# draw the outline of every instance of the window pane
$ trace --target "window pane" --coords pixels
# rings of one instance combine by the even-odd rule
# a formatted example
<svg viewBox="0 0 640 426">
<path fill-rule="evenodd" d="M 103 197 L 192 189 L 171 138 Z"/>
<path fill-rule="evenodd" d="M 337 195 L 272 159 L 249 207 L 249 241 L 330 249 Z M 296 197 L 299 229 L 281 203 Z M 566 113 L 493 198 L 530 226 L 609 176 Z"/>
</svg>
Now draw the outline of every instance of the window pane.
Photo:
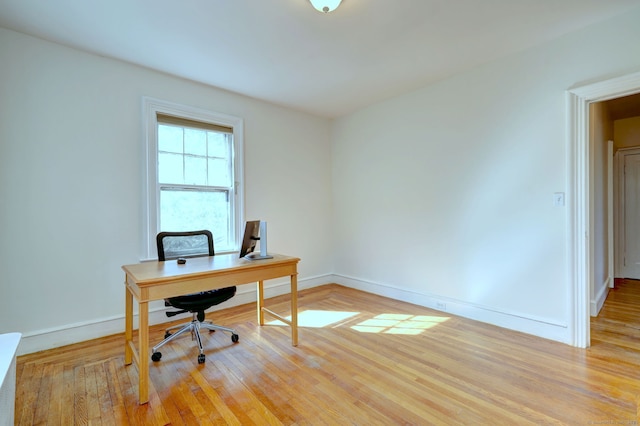
<svg viewBox="0 0 640 426">
<path fill-rule="evenodd" d="M 163 151 L 177 153 L 183 153 L 183 129 L 180 127 L 171 126 L 159 124 L 158 127 L 158 147 L 159 151 Z"/>
<path fill-rule="evenodd" d="M 206 157 L 199 157 L 185 156 L 185 183 L 189 185 L 207 185 L 207 164 Z"/>
<path fill-rule="evenodd" d="M 208 132 L 208 154 L 210 157 L 229 158 L 230 145 L 229 138 L 230 140 L 230 135 L 214 132 Z"/>
<path fill-rule="evenodd" d="M 231 210 L 227 191 L 184 191 L 169 189 L 161 189 L 160 198 L 160 231 L 188 231 L 204 229 L 210 230 L 214 237 L 214 247 L 217 252 L 233 249 L 233 238 L 230 228 Z"/>
<path fill-rule="evenodd" d="M 184 128 L 184 148 L 185 154 L 190 154 L 203 156 L 207 156 L 207 132 L 203 130 Z"/>
<path fill-rule="evenodd" d="M 160 183 L 165 183 L 180 184 L 184 183 L 183 159 L 183 155 L 179 154 L 159 153 L 158 156 L 158 179 Z"/>
<path fill-rule="evenodd" d="M 226 160 L 216 159 L 212 159 L 210 158 L 208 162 L 208 173 L 209 185 L 216 186 L 225 186 L 229 187 L 233 185 L 231 185 L 230 169 L 229 164 Z"/>
</svg>

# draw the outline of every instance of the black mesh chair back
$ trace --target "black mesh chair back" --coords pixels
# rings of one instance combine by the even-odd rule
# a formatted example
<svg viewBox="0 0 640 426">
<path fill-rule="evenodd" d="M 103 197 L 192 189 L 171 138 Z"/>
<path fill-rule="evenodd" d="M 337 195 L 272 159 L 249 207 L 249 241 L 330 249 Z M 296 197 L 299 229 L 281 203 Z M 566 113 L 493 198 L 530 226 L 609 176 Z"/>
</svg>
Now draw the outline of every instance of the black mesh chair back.
<svg viewBox="0 0 640 426">
<path fill-rule="evenodd" d="M 210 231 L 206 230 L 199 231 L 179 232 L 162 232 L 158 234 L 156 239 L 158 252 L 158 259 L 161 261 L 176 259 L 180 257 L 186 258 L 204 256 L 215 256 L 214 250 L 213 237 Z"/>
<path fill-rule="evenodd" d="M 230 333 L 232 342 L 237 343 L 239 338 L 235 330 L 214 324 L 210 321 L 205 321 L 205 310 L 221 303 L 233 297 L 236 292 L 236 287 L 232 286 L 198 293 L 183 295 L 165 299 L 165 305 L 180 309 L 173 312 L 165 312 L 168 317 L 187 312 L 191 312 L 193 316 L 192 322 L 168 328 L 165 333 L 165 339 L 152 349 L 152 361 L 159 361 L 163 355 L 157 350 L 162 346 L 185 332 L 190 331 L 197 343 L 199 348 L 198 363 L 205 363 L 205 357 L 200 332 L 202 328 L 212 331 L 221 330 Z M 180 258 L 191 258 L 215 255 L 213 237 L 210 231 L 206 230 L 198 231 L 176 232 L 160 232 L 156 238 L 159 261 L 169 261 Z M 170 331 L 175 329 L 179 329 L 174 334 Z"/>
</svg>

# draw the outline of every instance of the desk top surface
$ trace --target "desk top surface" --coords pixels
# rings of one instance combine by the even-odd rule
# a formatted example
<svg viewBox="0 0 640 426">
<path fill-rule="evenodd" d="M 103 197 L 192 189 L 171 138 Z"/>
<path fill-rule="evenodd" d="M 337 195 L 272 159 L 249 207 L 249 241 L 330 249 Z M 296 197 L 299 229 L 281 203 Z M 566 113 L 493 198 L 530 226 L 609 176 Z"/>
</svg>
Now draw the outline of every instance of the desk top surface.
<svg viewBox="0 0 640 426">
<path fill-rule="evenodd" d="M 269 253 L 274 257 L 270 259 L 250 260 L 239 258 L 237 254 L 229 254 L 192 258 L 188 258 L 185 264 L 178 264 L 176 260 L 162 261 L 153 261 L 121 266 L 128 277 L 138 284 L 150 284 L 174 280 L 178 278 L 186 278 L 202 276 L 223 275 L 235 271 L 275 267 L 285 264 L 295 264 L 299 263 L 299 258 Z"/>
</svg>

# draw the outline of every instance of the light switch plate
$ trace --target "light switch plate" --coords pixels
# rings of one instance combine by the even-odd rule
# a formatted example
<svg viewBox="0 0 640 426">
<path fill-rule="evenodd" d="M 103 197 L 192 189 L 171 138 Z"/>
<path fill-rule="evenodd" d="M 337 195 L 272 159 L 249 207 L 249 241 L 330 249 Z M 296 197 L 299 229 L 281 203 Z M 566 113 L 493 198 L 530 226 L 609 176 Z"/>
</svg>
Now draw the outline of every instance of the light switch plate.
<svg viewBox="0 0 640 426">
<path fill-rule="evenodd" d="M 556 206 L 564 206 L 565 204 L 565 194 L 562 192 L 557 192 L 553 194 L 553 205 Z"/>
</svg>

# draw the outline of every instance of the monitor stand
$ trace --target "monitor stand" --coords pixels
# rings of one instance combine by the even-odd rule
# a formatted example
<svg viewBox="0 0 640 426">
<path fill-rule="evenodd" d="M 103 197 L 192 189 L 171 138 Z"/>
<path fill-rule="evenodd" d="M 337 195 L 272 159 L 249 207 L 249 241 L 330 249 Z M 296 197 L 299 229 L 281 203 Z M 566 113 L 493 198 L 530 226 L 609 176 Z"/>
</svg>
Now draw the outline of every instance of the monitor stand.
<svg viewBox="0 0 640 426">
<path fill-rule="evenodd" d="M 268 255 L 268 254 L 263 255 L 260 253 L 250 253 L 245 256 L 245 259 L 252 260 L 272 259 L 273 257 L 272 255 Z"/>
<path fill-rule="evenodd" d="M 257 252 L 246 254 L 245 258 L 249 260 L 255 260 L 270 259 L 274 256 L 269 255 L 267 251 L 267 223 L 264 221 L 260 221 L 260 230 L 259 228 L 260 236 L 259 238 L 260 242 L 260 253 L 255 253 Z"/>
</svg>

